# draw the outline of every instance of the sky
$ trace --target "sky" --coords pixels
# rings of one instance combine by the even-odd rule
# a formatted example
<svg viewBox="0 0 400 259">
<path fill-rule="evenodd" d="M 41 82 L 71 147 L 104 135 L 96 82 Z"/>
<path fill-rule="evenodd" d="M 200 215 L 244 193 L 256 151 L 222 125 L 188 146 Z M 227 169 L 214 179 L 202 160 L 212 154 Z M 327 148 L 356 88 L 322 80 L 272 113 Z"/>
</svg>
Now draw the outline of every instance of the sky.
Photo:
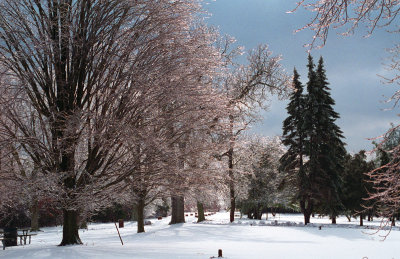
<svg viewBox="0 0 400 259">
<path fill-rule="evenodd" d="M 392 34 L 382 30 L 377 30 L 369 37 L 365 37 L 365 30 L 361 28 L 353 35 L 346 37 L 341 35 L 336 31 L 330 31 L 327 43 L 322 49 L 315 49 L 310 52 L 316 64 L 321 55 L 324 59 L 325 68 L 333 99 L 337 102 L 334 108 L 342 117 L 336 121 L 344 133 L 347 149 L 350 153 L 355 153 L 362 149 L 369 151 L 373 149 L 371 138 L 375 138 L 383 134 L 390 127 L 390 123 L 399 124 L 397 108 L 392 109 L 393 104 L 385 102 L 396 90 L 395 85 L 383 84 L 380 75 L 389 75 L 383 64 L 388 63 L 386 49 L 393 47 L 398 41 L 398 34 Z M 313 33 L 307 29 L 294 34 L 294 31 L 302 27 L 309 22 L 313 16 L 311 12 L 300 10 L 294 13 L 287 13 L 295 8 L 297 0 L 206 0 L 204 8 L 212 15 L 205 21 L 209 24 L 218 27 L 222 35 L 227 34 L 234 37 L 240 46 L 244 46 L 246 50 L 250 50 L 261 44 L 268 44 L 275 54 L 281 54 L 283 58 L 282 63 L 289 74 L 291 74 L 295 66 L 301 76 L 301 81 L 305 84 L 307 80 L 307 69 L 306 69 L 308 50 L 304 45 L 311 42 Z M 272 96 L 268 110 L 260 113 L 262 119 L 252 127 L 251 132 L 265 136 L 278 136 L 282 134 L 282 122 L 287 117 L 286 109 L 287 101 L 280 101 Z"/>
</svg>

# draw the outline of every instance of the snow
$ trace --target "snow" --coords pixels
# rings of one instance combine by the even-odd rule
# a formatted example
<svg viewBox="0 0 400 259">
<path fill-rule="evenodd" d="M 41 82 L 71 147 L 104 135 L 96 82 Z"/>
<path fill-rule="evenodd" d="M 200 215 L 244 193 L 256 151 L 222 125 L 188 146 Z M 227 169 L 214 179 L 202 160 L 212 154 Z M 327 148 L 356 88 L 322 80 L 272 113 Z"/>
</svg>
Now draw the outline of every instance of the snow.
<svg viewBox="0 0 400 259">
<path fill-rule="evenodd" d="M 384 232 L 372 235 L 375 231 L 371 229 L 379 225 L 379 221 L 365 222 L 366 227 L 357 227 L 358 221 L 347 222 L 345 216 L 337 219 L 338 225 L 332 226 L 327 218 L 312 218 L 313 225 L 307 226 L 302 225 L 302 215 L 277 214 L 275 218 L 270 215 L 268 220 L 260 220 L 238 219 L 233 223 L 229 223 L 229 213 L 222 212 L 207 217 L 207 222 L 198 224 L 195 217 L 186 217 L 187 224 L 168 225 L 170 217 L 161 220 L 151 219 L 152 225 L 146 227 L 146 233 L 136 234 L 136 222 L 125 222 L 125 228 L 119 228 L 124 245 L 122 247 L 114 223 L 100 224 L 90 224 L 87 230 L 80 230 L 80 236 L 85 245 L 75 246 L 58 247 L 62 237 L 62 227 L 45 228 L 36 236 L 32 236 L 32 244 L 14 247 L 7 247 L 5 251 L 0 251 L 0 257 L 5 258 L 150 258 L 209 258 L 218 255 L 218 249 L 222 249 L 224 258 L 339 258 L 400 258 L 400 250 L 396 249 L 400 241 L 400 230 L 396 226 L 384 242 L 380 236 Z"/>
</svg>

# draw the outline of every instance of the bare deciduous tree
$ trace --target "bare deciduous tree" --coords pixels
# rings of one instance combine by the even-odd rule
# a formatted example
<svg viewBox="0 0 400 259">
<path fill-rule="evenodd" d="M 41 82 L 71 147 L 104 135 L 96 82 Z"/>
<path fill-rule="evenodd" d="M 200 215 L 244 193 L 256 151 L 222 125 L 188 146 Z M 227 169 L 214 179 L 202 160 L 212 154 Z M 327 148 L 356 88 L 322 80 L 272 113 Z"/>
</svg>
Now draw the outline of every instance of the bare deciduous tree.
<svg viewBox="0 0 400 259">
<path fill-rule="evenodd" d="M 365 24 L 368 28 L 368 34 L 372 34 L 376 28 L 386 27 L 392 24 L 397 24 L 393 21 L 397 19 L 400 11 L 400 7 L 397 0 L 376 0 L 372 1 L 368 0 L 302 0 L 297 3 L 297 7 L 292 12 L 300 7 L 304 7 L 309 10 L 315 13 L 314 19 L 299 30 L 306 29 L 310 29 L 314 31 L 315 35 L 310 45 L 312 48 L 318 39 L 322 41 L 322 45 L 324 45 L 328 37 L 329 30 L 332 28 L 336 29 L 342 27 L 346 28 L 345 34 L 353 33 L 356 28 L 361 24 Z"/>
<path fill-rule="evenodd" d="M 230 50 L 231 45 L 234 41 L 229 38 L 225 38 L 220 44 L 221 53 L 223 53 L 225 67 L 227 70 L 226 75 L 220 80 L 221 88 L 228 98 L 229 102 L 227 109 L 231 112 L 226 119 L 229 126 L 227 133 L 227 139 L 229 139 L 229 146 L 228 151 L 223 154 L 227 158 L 229 182 L 230 202 L 230 221 L 233 222 L 234 218 L 236 197 L 235 190 L 234 155 L 235 143 L 240 134 L 253 122 L 255 121 L 258 107 L 265 108 L 270 94 L 277 94 L 283 97 L 289 88 L 289 78 L 280 64 L 281 56 L 273 56 L 267 45 L 261 45 L 249 52 L 247 57 L 248 63 L 246 66 L 234 63 L 237 55 L 241 54 L 241 49 Z"/>
<path fill-rule="evenodd" d="M 64 217 L 62 245 L 81 243 L 78 233 L 78 214 L 83 210 L 88 210 L 110 199 L 114 193 L 105 191 L 122 180 L 120 176 L 121 160 L 126 153 L 122 149 L 127 127 L 139 121 L 146 109 L 151 109 L 164 98 L 163 94 L 179 99 L 181 91 L 186 91 L 186 83 L 201 79 L 211 69 L 211 65 L 201 68 L 207 62 L 213 63 L 216 57 L 212 55 L 207 57 L 197 49 L 209 44 L 202 34 L 193 34 L 194 23 L 200 7 L 198 1 L 160 1 L 138 0 L 95 1 L 49 0 L 39 1 L 27 0 L 19 1 L 1 0 L 0 5 L 0 62 L 11 74 L 13 79 L 4 84 L 13 89 L 15 105 L 6 108 L 4 115 L 16 130 L 6 129 L 10 141 L 18 144 L 44 178 L 49 182 L 55 198 L 63 210 Z M 28 107 L 22 112 L 18 105 Z M 198 93 L 203 89 L 197 83 Z M 195 88 L 193 83 L 187 87 Z M 183 108 L 182 112 L 191 112 Z"/>
</svg>

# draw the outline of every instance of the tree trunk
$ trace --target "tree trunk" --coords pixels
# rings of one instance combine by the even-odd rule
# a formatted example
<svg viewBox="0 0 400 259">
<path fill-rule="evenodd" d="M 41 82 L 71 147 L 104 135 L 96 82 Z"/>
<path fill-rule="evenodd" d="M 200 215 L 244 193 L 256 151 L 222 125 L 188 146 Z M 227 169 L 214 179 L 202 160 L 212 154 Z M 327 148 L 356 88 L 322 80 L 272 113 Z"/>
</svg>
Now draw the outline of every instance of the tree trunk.
<svg viewBox="0 0 400 259">
<path fill-rule="evenodd" d="M 203 203 L 202 203 L 198 201 L 197 201 L 198 217 L 198 221 L 197 221 L 198 223 L 204 221 L 205 221 L 204 208 Z"/>
<path fill-rule="evenodd" d="M 234 188 L 235 187 L 231 186 L 230 191 L 230 222 L 233 222 L 234 221 L 235 209 L 236 209 L 235 206 L 235 193 Z"/>
<path fill-rule="evenodd" d="M 304 215 L 304 224 L 306 225 L 310 223 L 310 218 L 312 214 L 313 208 L 313 203 L 309 200 L 311 199 L 306 198 L 306 199 L 300 201 L 300 207 Z"/>
<path fill-rule="evenodd" d="M 332 224 L 336 224 L 336 216 L 332 216 L 331 219 L 332 217 Z"/>
<path fill-rule="evenodd" d="M 257 208 L 257 219 L 260 220 L 261 220 L 262 214 L 262 208 L 263 207 L 259 206 Z"/>
<path fill-rule="evenodd" d="M 185 223 L 184 210 L 184 197 L 182 196 L 173 196 L 171 197 L 171 201 L 172 213 L 170 225 L 171 224 Z"/>
<path fill-rule="evenodd" d="M 363 214 L 360 214 L 360 226 L 363 226 Z"/>
<path fill-rule="evenodd" d="M 235 201 L 234 177 L 233 167 L 234 167 L 233 161 L 234 147 L 235 139 L 233 131 L 234 125 L 234 119 L 233 115 L 229 115 L 230 128 L 230 132 L 229 149 L 227 154 L 228 158 L 228 173 L 229 179 L 230 199 L 230 222 L 233 222 L 234 220 L 236 206 Z"/>
<path fill-rule="evenodd" d="M 395 226 L 395 216 L 392 216 L 391 221 L 391 226 Z"/>
<path fill-rule="evenodd" d="M 30 209 L 31 217 L 31 231 L 38 231 L 39 229 L 39 211 L 38 200 L 35 198 L 33 201 L 33 203 Z"/>
<path fill-rule="evenodd" d="M 140 199 L 137 203 L 136 205 L 137 221 L 137 233 L 141 233 L 145 232 L 144 227 L 144 212 L 145 204 L 144 200 Z"/>
<path fill-rule="evenodd" d="M 63 238 L 61 242 L 60 246 L 78 244 L 82 244 L 79 234 L 78 229 L 79 229 L 78 212 L 76 209 L 70 208 L 63 208 Z M 64 187 L 68 193 L 72 191 L 76 188 L 76 179 L 73 173 L 74 171 L 74 167 L 75 163 L 74 158 L 75 153 L 70 151 L 65 147 L 66 152 L 62 155 L 62 161 L 60 165 L 61 171 L 71 175 L 64 180 Z M 75 201 L 76 199 L 75 194 L 68 194 L 66 200 L 69 201 Z"/>
<path fill-rule="evenodd" d="M 230 193 L 230 222 L 233 222 L 234 220 L 235 211 L 236 207 L 235 200 L 234 178 L 233 171 L 233 149 L 232 146 L 229 150 L 228 155 L 228 163 L 229 177 L 230 185 L 229 183 Z"/>
<path fill-rule="evenodd" d="M 62 241 L 60 245 L 61 246 L 76 244 L 82 244 L 82 243 L 79 236 L 78 229 L 78 214 L 76 210 L 68 210 L 64 209 L 63 212 L 63 237 Z"/>
<path fill-rule="evenodd" d="M 310 219 L 311 215 L 310 213 L 304 212 L 304 224 L 306 225 L 310 223 Z"/>
</svg>

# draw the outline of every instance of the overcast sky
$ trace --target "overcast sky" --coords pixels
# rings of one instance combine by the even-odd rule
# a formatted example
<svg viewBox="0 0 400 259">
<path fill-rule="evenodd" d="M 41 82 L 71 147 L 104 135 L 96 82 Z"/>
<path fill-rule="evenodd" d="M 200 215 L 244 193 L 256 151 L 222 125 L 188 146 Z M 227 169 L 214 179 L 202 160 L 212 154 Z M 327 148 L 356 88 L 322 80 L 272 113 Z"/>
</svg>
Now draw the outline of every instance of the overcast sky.
<svg viewBox="0 0 400 259">
<path fill-rule="evenodd" d="M 388 55 L 385 50 L 394 46 L 399 35 L 388 33 L 382 30 L 374 33 L 371 37 L 365 38 L 365 33 L 358 30 L 354 36 L 346 37 L 338 35 L 335 31 L 331 31 L 326 46 L 319 50 L 312 50 L 311 54 L 316 64 L 321 55 L 323 56 L 332 95 L 336 102 L 335 110 L 342 116 L 337 122 L 346 137 L 347 148 L 348 152 L 357 152 L 362 149 L 372 150 L 371 141 L 367 138 L 374 138 L 384 133 L 390 126 L 390 122 L 398 124 L 397 109 L 385 111 L 392 106 L 384 102 L 396 89 L 393 85 L 384 85 L 378 76 L 387 74 L 383 64 Z M 301 76 L 301 81 L 306 84 L 307 78 L 307 49 L 302 46 L 311 41 L 313 34 L 309 31 L 293 32 L 311 20 L 312 14 L 305 11 L 300 11 L 293 14 L 286 13 L 294 8 L 297 0 L 208 0 L 205 8 L 213 15 L 207 19 L 208 23 L 219 27 L 221 34 L 228 34 L 236 38 L 238 44 L 249 50 L 260 44 L 268 44 L 275 54 L 282 54 L 283 58 L 282 63 L 290 74 L 295 66 Z M 263 120 L 253 126 L 252 132 L 267 136 L 282 135 L 282 122 L 286 117 L 286 101 L 279 101 L 272 97 L 270 109 L 262 114 Z"/>
</svg>

